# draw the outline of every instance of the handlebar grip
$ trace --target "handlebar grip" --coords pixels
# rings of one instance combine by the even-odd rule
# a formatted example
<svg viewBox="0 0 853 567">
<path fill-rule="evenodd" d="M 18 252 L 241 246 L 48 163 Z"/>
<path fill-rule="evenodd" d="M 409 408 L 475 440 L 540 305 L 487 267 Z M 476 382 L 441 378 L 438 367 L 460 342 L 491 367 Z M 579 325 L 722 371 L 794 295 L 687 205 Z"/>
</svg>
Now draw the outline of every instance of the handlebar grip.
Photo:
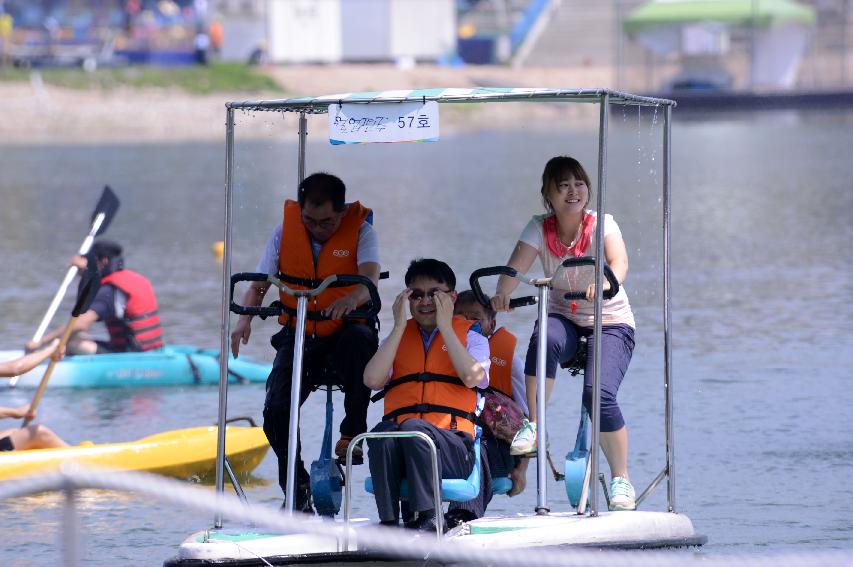
<svg viewBox="0 0 853 567">
<path fill-rule="evenodd" d="M 610 284 L 610 289 L 605 291 L 603 295 L 603 299 L 608 300 L 612 298 L 619 292 L 620 284 L 609 266 L 605 263 L 603 266 L 603 275 Z M 588 265 L 595 266 L 595 257 L 588 256 L 576 257 L 568 258 L 562 262 L 561 267 L 568 267 L 582 265 Z M 564 299 L 586 299 L 586 295 L 585 290 L 576 292 L 568 292 L 564 294 Z"/>
<path fill-rule="evenodd" d="M 352 285 L 364 285 L 368 290 L 370 297 L 369 302 L 364 305 L 362 309 L 356 309 L 348 314 L 343 318 L 350 319 L 370 319 L 377 315 L 381 309 L 381 300 L 376 287 L 371 279 L 361 275 L 342 274 L 338 274 L 336 282 L 332 283 L 329 287 L 340 287 Z"/>
<path fill-rule="evenodd" d="M 509 307 L 513 308 L 537 304 L 538 300 L 536 296 L 527 296 L 518 298 L 511 299 L 509 303 Z"/>
<path fill-rule="evenodd" d="M 482 290 L 479 281 L 480 278 L 498 275 L 505 275 L 511 277 L 517 277 L 517 270 L 508 266 L 493 266 L 474 270 L 469 278 L 469 283 L 474 294 L 478 302 L 484 306 L 489 306 L 490 304 Z M 512 302 L 517 300 L 511 300 L 510 306 L 514 307 Z M 529 305 L 529 303 L 524 303 L 524 305 Z"/>
<path fill-rule="evenodd" d="M 263 273 L 244 272 L 231 275 L 230 282 L 230 303 L 229 308 L 231 312 L 240 315 L 247 315 L 258 316 L 264 319 L 270 316 L 279 316 L 282 312 L 282 308 L 280 304 L 266 307 L 256 306 L 244 306 L 237 304 L 234 300 L 234 292 L 236 284 L 241 281 L 251 281 L 266 282 L 269 278 L 268 274 Z"/>
</svg>

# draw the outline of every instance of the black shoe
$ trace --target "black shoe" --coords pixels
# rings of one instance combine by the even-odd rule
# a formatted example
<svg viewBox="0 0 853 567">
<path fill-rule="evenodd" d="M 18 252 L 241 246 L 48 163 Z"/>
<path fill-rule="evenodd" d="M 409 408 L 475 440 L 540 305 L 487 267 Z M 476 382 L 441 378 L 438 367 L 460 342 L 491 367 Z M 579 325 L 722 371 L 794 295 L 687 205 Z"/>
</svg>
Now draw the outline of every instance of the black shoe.
<svg viewBox="0 0 853 567">
<path fill-rule="evenodd" d="M 419 515 L 418 518 L 404 524 L 405 528 L 419 531 L 436 533 L 436 522 L 434 514 L 430 515 Z M 444 532 L 448 531 L 446 524 L 444 527 Z"/>
<path fill-rule="evenodd" d="M 445 529 L 448 530 L 456 527 L 462 524 L 462 523 L 474 520 L 476 517 L 473 512 L 462 509 L 450 509 L 445 516 Z"/>
<path fill-rule="evenodd" d="M 312 504 L 312 500 L 310 488 L 310 485 L 299 485 L 296 490 L 297 494 L 294 510 L 303 513 L 313 515 L 315 512 Z M 282 508 L 286 508 L 286 501 L 283 501 Z"/>
</svg>

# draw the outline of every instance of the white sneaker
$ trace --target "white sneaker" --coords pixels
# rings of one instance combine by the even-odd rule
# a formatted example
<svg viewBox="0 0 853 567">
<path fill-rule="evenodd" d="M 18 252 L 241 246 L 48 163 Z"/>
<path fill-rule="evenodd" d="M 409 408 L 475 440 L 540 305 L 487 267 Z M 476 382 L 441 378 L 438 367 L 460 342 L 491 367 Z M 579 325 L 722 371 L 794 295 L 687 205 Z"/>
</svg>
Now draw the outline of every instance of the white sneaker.
<svg viewBox="0 0 853 567">
<path fill-rule="evenodd" d="M 536 447 L 537 435 L 536 423 L 524 419 L 521 427 L 514 437 L 510 449 L 510 454 L 515 456 L 520 455 L 525 455 L 534 451 Z"/>
<path fill-rule="evenodd" d="M 609 489 L 610 495 L 609 511 L 628 511 L 635 510 L 636 506 L 635 499 L 635 490 L 629 481 L 623 477 L 614 477 L 611 481 Z"/>
</svg>

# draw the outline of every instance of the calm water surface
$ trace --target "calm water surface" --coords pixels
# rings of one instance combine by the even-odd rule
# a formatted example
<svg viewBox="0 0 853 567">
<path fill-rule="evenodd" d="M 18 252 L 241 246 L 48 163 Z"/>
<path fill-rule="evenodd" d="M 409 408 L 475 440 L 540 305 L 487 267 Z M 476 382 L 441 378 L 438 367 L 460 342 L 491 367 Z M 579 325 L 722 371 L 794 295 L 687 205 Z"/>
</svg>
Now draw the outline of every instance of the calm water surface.
<svg viewBox="0 0 853 567">
<path fill-rule="evenodd" d="M 844 114 L 785 114 L 677 122 L 673 134 L 673 300 L 677 505 L 710 540 L 702 555 L 852 548 L 853 486 L 849 481 L 853 447 L 853 337 L 853 317 L 850 310 L 853 215 L 852 117 Z M 0 290 L 0 348 L 19 348 L 32 334 L 86 229 L 89 215 L 104 183 L 112 186 L 123 202 L 108 235 L 125 244 L 127 265 L 148 275 L 156 286 L 169 342 L 217 347 L 221 271 L 209 247 L 223 236 L 223 144 L 165 145 L 0 147 L 0 245 L 7 278 Z M 529 215 L 539 212 L 538 177 L 549 156 L 571 152 L 595 174 L 597 141 L 594 131 L 541 129 L 455 134 L 437 143 L 332 148 L 323 141 L 324 123 L 312 124 L 307 170 L 328 170 L 343 176 L 353 197 L 375 208 L 384 265 L 392 275 L 379 289 L 387 307 L 401 288 L 406 264 L 416 256 L 437 256 L 450 262 L 463 282 L 473 268 L 504 263 Z M 614 111 L 606 209 L 620 222 L 632 261 L 628 289 L 638 322 L 638 348 L 619 397 L 631 431 L 631 474 L 639 491 L 664 467 L 660 264 L 660 123 L 651 111 Z M 217 388 L 46 391 L 39 418 L 72 442 L 129 440 L 164 430 L 214 423 L 217 415 Z M 85 564 L 157 565 L 172 555 L 186 534 L 210 526 L 211 519 L 126 495 L 89 491 L 82 498 Z M 295 195 L 296 136 L 275 116 L 270 118 L 269 140 L 238 141 L 234 225 L 234 271 L 252 270 L 268 233 L 280 219 L 282 197 Z M 26 566 L 57 563 L 62 503 L 57 495 L 41 495 L 0 504 L 6 532 L 0 547 L 0 563 Z M 574 440 L 581 381 L 561 374 L 549 416 L 554 455 L 564 455 Z M 247 491 L 251 501 L 276 506 L 281 501 L 272 454 L 257 469 Z M 302 430 L 306 462 L 319 455 L 324 397 L 316 394 L 307 403 Z M 230 387 L 229 414 L 260 417 L 264 394 L 262 385 Z M 535 476 L 531 469 L 528 490 L 514 499 L 496 497 L 491 512 L 530 512 L 535 502 Z M 247 352 L 271 361 L 267 339 L 277 325 L 258 321 Z M 500 318 L 526 344 L 535 314 L 529 308 Z M 0 389 L 0 405 L 27 403 L 32 391 Z M 357 514 L 374 515 L 373 501 L 358 490 L 353 499 Z M 551 480 L 553 509 L 566 509 L 564 488 Z M 666 491 L 661 485 L 644 508 L 663 510 Z M 380 420 L 381 407 L 370 408 L 370 423 Z M 355 480 L 360 487 L 367 467 L 358 467 Z M 387 308 L 382 319 L 386 332 L 392 322 Z"/>
</svg>

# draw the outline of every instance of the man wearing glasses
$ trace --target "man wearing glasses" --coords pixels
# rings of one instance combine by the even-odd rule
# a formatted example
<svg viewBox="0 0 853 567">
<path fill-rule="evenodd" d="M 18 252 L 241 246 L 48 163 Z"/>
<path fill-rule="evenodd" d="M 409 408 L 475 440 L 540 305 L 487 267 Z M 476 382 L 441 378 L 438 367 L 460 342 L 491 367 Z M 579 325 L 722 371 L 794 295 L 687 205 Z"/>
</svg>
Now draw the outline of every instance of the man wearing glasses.
<svg viewBox="0 0 853 567">
<path fill-rule="evenodd" d="M 335 274 L 360 274 L 378 283 L 380 269 L 377 233 L 368 221 L 371 211 L 357 202 L 345 204 L 345 184 L 336 176 L 326 173 L 315 173 L 305 178 L 299 186 L 297 203 L 288 199 L 284 205 L 283 223 L 273 231 L 257 267 L 256 272 L 277 274 L 280 280 L 293 287 L 314 288 L 326 277 Z M 362 379 L 365 366 L 377 349 L 378 337 L 372 322 L 340 320 L 370 299 L 365 286 L 329 288 L 309 301 L 309 313 L 322 313 L 328 320 L 307 320 L 303 367 L 307 376 L 323 376 L 326 370 L 332 370 L 343 390 L 345 415 L 340 427 L 341 436 L 335 447 L 336 456 L 345 456 L 350 440 L 367 429 L 367 410 L 370 394 Z M 279 461 L 279 484 L 284 492 L 287 484 L 287 455 L 293 358 L 296 299 L 282 292 L 278 300 L 291 312 L 282 314 L 279 321 L 284 327 L 270 339 L 277 353 L 267 384 L 264 411 L 264 431 Z M 295 510 L 313 514 L 310 491 L 310 478 L 298 453 L 297 459 Z M 238 356 L 240 343 L 247 344 L 251 333 L 251 315 L 242 315 L 230 337 L 233 355 Z M 270 286 L 269 282 L 253 282 L 243 297 L 243 306 L 259 306 Z M 315 384 L 303 377 L 300 404 L 306 400 Z M 353 453 L 358 459 L 362 452 L 358 447 Z"/>
<path fill-rule="evenodd" d="M 489 383 L 490 350 L 487 339 L 478 332 L 477 322 L 454 315 L 456 276 L 446 263 L 432 259 L 420 259 L 412 262 L 405 276 L 406 289 L 398 295 L 393 305 L 394 327 L 365 368 L 364 383 L 373 390 L 384 389 L 384 418 L 374 431 L 421 431 L 432 438 L 437 448 L 438 468 L 443 478 L 467 478 L 474 464 L 475 414 L 479 398 L 474 388 L 486 388 Z M 425 443 L 410 439 L 386 438 L 368 440 L 369 463 L 380 522 L 386 525 L 397 525 L 400 517 L 400 488 L 403 477 L 409 482 L 408 504 L 410 513 L 418 516 L 405 524 L 408 528 L 431 531 L 436 529 L 434 493 L 430 450 Z M 406 303 L 413 317 L 407 320 Z M 491 490 L 490 479 L 486 490 Z"/>
</svg>

